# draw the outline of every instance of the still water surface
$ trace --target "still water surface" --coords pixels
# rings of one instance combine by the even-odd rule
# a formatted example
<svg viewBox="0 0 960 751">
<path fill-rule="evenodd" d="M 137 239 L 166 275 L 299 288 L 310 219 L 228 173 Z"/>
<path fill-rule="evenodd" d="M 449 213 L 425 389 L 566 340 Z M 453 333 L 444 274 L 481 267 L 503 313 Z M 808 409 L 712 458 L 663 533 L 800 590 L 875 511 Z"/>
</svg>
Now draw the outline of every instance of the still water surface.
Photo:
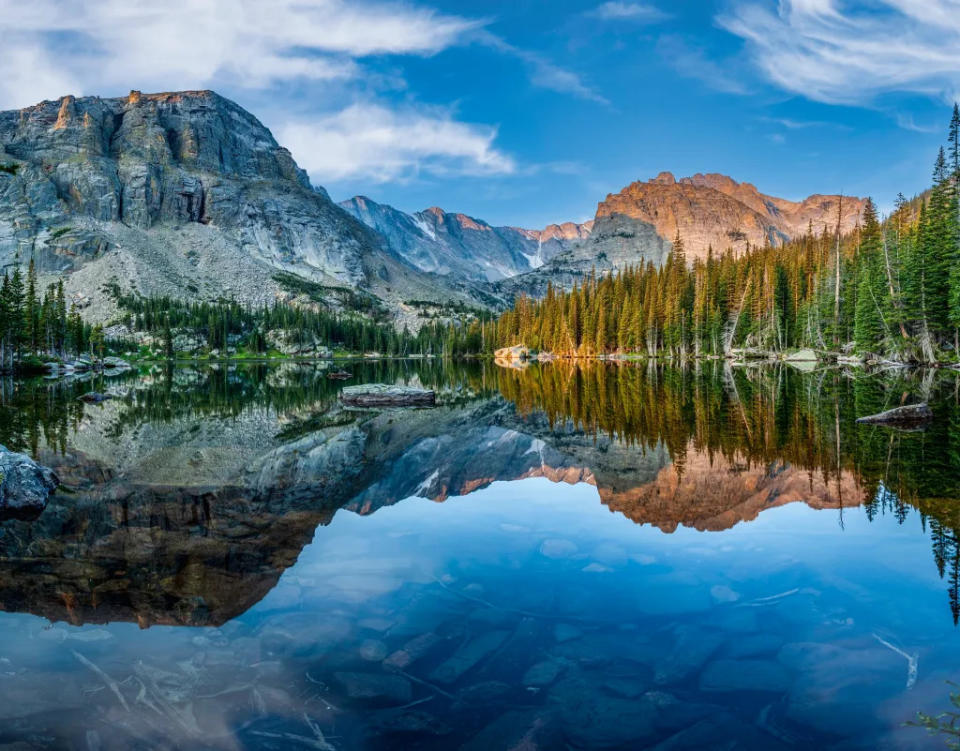
<svg viewBox="0 0 960 751">
<path fill-rule="evenodd" d="M 353 381 L 421 383 L 438 388 L 441 405 L 433 410 L 346 411 L 335 400 L 340 385 L 314 365 L 158 369 L 100 383 L 40 381 L 2 385 L 0 441 L 54 466 L 65 486 L 39 517 L 0 519 L 0 748 L 445 749 L 942 748 L 943 741 L 902 724 L 917 713 L 946 710 L 951 680 L 960 679 L 958 637 L 960 433 L 955 375 L 873 376 L 771 369 L 534 366 L 522 371 L 421 362 L 352 364 Z M 938 420 L 924 433 L 855 426 L 854 417 L 898 403 L 904 397 L 930 399 Z M 75 400 L 93 385 L 119 397 L 94 407 Z"/>
</svg>

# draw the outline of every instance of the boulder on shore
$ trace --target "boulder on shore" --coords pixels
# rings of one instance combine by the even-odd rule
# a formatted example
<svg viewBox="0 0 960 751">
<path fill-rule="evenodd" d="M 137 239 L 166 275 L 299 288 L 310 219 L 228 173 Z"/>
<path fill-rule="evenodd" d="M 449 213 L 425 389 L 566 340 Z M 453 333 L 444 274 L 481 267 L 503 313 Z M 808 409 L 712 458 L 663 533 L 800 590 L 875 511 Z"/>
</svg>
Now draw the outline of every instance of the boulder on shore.
<svg viewBox="0 0 960 751">
<path fill-rule="evenodd" d="M 383 384 L 364 384 L 362 385 L 345 387 L 340 394 L 340 399 L 345 405 L 359 407 L 388 407 L 435 406 L 435 392 L 431 390 L 407 386 Z"/>
<path fill-rule="evenodd" d="M 784 359 L 788 362 L 812 362 L 816 363 L 818 360 L 817 353 L 813 350 L 808 348 L 794 351 L 787 355 Z"/>
<path fill-rule="evenodd" d="M 934 418 L 932 411 L 926 403 L 908 405 L 888 410 L 874 415 L 858 418 L 856 423 L 912 427 L 922 426 Z"/>
<path fill-rule="evenodd" d="M 515 360 L 528 360 L 530 354 L 529 349 L 522 345 L 513 345 L 515 346 L 502 348 L 495 351 L 495 359 L 508 361 Z"/>
<path fill-rule="evenodd" d="M 124 371 L 129 370 L 133 367 L 128 362 L 118 357 L 109 356 L 103 358 L 102 361 L 103 368 L 109 370 L 122 370 Z"/>
<path fill-rule="evenodd" d="M 0 444 L 0 510 L 41 510 L 45 508 L 50 494 L 59 486 L 59 480 L 53 470 L 38 464 L 26 455 L 12 452 Z"/>
</svg>

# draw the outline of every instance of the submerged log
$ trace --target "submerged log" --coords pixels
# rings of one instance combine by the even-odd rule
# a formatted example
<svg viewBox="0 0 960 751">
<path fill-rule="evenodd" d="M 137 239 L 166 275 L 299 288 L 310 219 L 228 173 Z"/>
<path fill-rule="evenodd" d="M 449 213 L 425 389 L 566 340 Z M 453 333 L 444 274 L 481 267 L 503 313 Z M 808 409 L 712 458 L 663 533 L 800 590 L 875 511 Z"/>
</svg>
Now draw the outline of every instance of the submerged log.
<svg viewBox="0 0 960 751">
<path fill-rule="evenodd" d="M 858 418 L 856 423 L 915 427 L 923 425 L 933 419 L 933 413 L 926 403 L 908 405 L 888 410 L 874 415 Z"/>
<path fill-rule="evenodd" d="M 363 384 L 363 385 L 345 387 L 340 394 L 340 398 L 344 405 L 362 407 L 395 407 L 418 406 L 435 406 L 435 392 L 432 390 L 406 386 L 383 384 Z"/>
</svg>

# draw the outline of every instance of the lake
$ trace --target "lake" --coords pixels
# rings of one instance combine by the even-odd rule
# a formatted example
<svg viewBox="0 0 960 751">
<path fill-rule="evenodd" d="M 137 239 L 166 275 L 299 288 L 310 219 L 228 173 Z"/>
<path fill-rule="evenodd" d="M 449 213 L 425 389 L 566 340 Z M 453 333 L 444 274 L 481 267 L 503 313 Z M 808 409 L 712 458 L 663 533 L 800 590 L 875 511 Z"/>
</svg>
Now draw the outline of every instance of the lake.
<svg viewBox="0 0 960 751">
<path fill-rule="evenodd" d="M 960 373 L 859 372 L 833 368 L 804 372 L 786 365 L 756 367 L 549 363 L 520 368 L 423 360 L 349 362 L 350 382 L 330 380 L 324 364 L 154 366 L 111 379 L 0 381 L 0 442 L 55 469 L 63 486 L 38 516 L 0 518 L 0 749 L 640 749 L 944 749 L 944 740 L 903 723 L 949 709 L 950 682 L 960 679 Z M 436 409 L 348 410 L 336 398 L 344 382 L 421 384 L 437 390 Z M 922 398 L 930 402 L 936 420 L 923 432 L 856 425 L 856 417 Z M 116 397 L 95 406 L 76 400 L 92 388 Z"/>
</svg>

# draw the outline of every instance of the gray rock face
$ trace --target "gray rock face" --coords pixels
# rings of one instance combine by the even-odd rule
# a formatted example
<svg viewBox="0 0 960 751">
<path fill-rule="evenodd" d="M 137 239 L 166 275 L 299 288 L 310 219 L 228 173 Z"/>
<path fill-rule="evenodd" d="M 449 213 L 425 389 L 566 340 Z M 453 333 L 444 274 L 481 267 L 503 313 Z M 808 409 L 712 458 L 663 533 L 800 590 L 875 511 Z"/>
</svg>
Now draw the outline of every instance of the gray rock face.
<svg viewBox="0 0 960 751">
<path fill-rule="evenodd" d="M 102 284 L 115 278 L 122 288 L 148 293 L 217 297 L 225 294 L 252 303 L 268 302 L 283 291 L 272 276 L 281 269 L 324 284 L 394 290 L 396 295 L 415 294 L 430 286 L 416 269 L 387 251 L 380 237 L 330 201 L 325 191 L 312 187 L 305 173 L 254 116 L 211 90 L 153 94 L 131 93 L 127 98 L 70 97 L 0 114 L 0 191 L 0 267 L 34 256 L 42 274 L 70 273 L 66 291 L 102 319 L 112 313 Z"/>
<path fill-rule="evenodd" d="M 589 235 L 553 257 L 540 268 L 499 282 L 493 287 L 497 293 L 509 299 L 520 293 L 541 297 L 545 296 L 548 284 L 567 289 L 583 282 L 593 271 L 600 275 L 632 266 L 639 266 L 650 262 L 657 266 L 664 264 L 673 244 L 660 236 L 652 224 L 622 215 L 608 215 L 596 218 Z"/>
<path fill-rule="evenodd" d="M 0 510 L 42 510 L 46 505 L 48 497 L 59 486 L 59 480 L 53 471 L 36 463 L 26 455 L 12 452 L 0 445 Z"/>
<path fill-rule="evenodd" d="M 456 276 L 475 281 L 495 281 L 521 274 L 541 266 L 552 258 L 590 235 L 592 223 L 551 225 L 542 230 L 532 230 L 515 227 L 494 227 L 481 220 L 457 213 L 449 213 L 435 207 L 410 215 L 387 205 L 379 204 L 363 196 L 357 196 L 339 205 L 382 236 L 391 250 L 423 271 Z"/>
</svg>

